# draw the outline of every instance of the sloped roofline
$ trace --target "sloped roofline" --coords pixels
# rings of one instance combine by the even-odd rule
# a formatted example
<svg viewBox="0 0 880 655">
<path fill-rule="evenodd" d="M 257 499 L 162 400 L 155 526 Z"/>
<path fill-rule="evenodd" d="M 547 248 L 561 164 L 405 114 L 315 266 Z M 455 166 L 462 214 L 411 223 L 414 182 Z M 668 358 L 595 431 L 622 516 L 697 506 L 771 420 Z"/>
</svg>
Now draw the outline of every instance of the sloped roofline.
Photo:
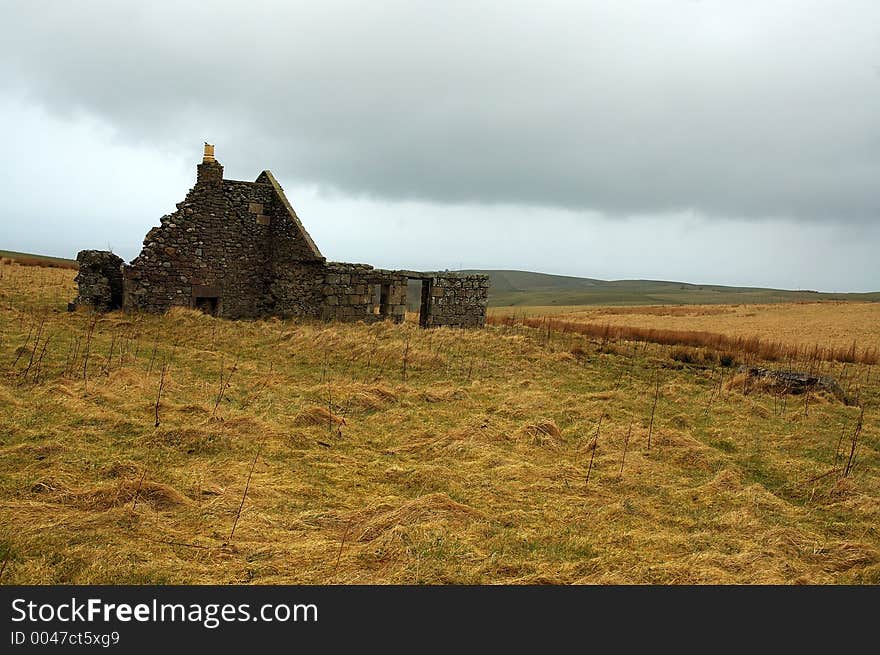
<svg viewBox="0 0 880 655">
<path fill-rule="evenodd" d="M 325 260 L 323 256 L 300 220 L 285 194 L 283 189 L 274 176 L 269 170 L 263 170 L 256 180 L 256 183 L 267 183 L 272 186 L 277 196 L 286 210 L 291 220 L 299 230 L 303 237 L 307 246 L 316 259 Z"/>
</svg>

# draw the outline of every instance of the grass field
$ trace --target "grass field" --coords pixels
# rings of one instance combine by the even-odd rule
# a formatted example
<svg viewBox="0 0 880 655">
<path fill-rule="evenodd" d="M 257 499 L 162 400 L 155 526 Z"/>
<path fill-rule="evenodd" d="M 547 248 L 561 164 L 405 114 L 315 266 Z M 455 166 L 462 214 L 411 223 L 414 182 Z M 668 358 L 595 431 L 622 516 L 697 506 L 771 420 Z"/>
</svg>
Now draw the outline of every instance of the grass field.
<svg viewBox="0 0 880 655">
<path fill-rule="evenodd" d="M 734 346 L 776 361 L 815 358 L 844 362 L 880 363 L 880 303 L 822 301 L 749 305 L 705 305 L 610 307 L 530 307 L 521 309 L 495 308 L 489 312 L 489 321 L 496 324 L 518 322 L 537 327 L 550 322 L 555 329 L 597 336 L 612 332 L 616 337 L 672 345 L 715 345 L 720 349 L 731 348 L 724 343 L 735 340 L 751 342 Z"/>
<path fill-rule="evenodd" d="M 0 583 L 880 583 L 879 375 L 875 366 L 824 361 L 786 362 L 834 375 L 863 405 L 849 407 L 823 394 L 784 397 L 747 384 L 732 366 L 756 358 L 744 350 L 722 366 L 717 352 L 702 347 L 683 359 L 679 348 L 503 324 L 480 331 L 420 330 L 411 324 L 348 325 L 276 320 L 224 321 L 183 309 L 161 316 L 64 312 L 74 294 L 73 271 L 1 264 L 0 280 Z M 823 320 L 836 321 L 842 343 L 874 333 L 874 315 L 857 305 L 839 305 Z M 730 321 L 724 312 L 705 316 Z"/>
<path fill-rule="evenodd" d="M 636 325 L 640 327 L 689 331 L 709 331 L 732 335 L 746 335 L 809 347 L 817 344 L 849 347 L 853 342 L 862 347 L 880 347 L 880 303 L 824 301 L 812 302 L 740 305 L 611 307 L 566 307 L 559 311 L 551 307 L 529 307 L 528 315 L 554 315 L 562 312 L 566 321 L 597 323 L 623 326 Z M 503 314 L 505 310 L 494 310 L 498 314 Z"/>
</svg>

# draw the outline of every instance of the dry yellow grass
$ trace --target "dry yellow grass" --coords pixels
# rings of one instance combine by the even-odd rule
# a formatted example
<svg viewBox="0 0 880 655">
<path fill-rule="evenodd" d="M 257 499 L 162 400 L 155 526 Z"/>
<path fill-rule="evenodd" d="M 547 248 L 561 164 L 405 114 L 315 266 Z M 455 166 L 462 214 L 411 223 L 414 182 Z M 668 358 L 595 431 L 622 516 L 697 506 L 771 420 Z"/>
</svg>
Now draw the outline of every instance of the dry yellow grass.
<svg viewBox="0 0 880 655">
<path fill-rule="evenodd" d="M 71 271 L 0 265 L 0 558 L 6 561 L 1 583 L 880 583 L 880 517 L 877 372 L 868 366 L 826 367 L 867 404 L 855 468 L 847 478 L 839 475 L 860 411 L 826 398 L 782 398 L 753 389 L 747 394 L 723 384 L 732 371 L 673 359 L 673 349 L 647 344 L 593 342 L 579 335 L 550 335 L 524 327 L 492 327 L 483 331 L 421 330 L 411 325 L 348 325 L 275 320 L 226 322 L 186 310 L 162 316 L 98 316 L 84 362 L 92 315 L 63 311 L 74 292 Z M 661 381 L 650 451 L 645 446 L 656 378 Z M 230 537 L 252 466 L 253 472 L 234 535 Z M 166 374 L 155 427 L 157 391 L 164 364 Z M 218 404 L 221 370 L 232 377 Z M 402 377 L 402 354 L 409 341 L 408 376 Z M 847 330 L 847 306 L 838 309 L 841 330 Z"/>
<path fill-rule="evenodd" d="M 638 306 L 634 307 L 596 307 L 528 308 L 527 316 L 564 314 L 564 320 L 619 326 L 719 333 L 733 337 L 755 337 L 764 340 L 810 348 L 816 345 L 847 348 L 855 342 L 860 349 L 880 348 L 880 303 L 823 301 L 811 302 L 741 305 Z M 500 307 L 491 312 L 497 317 L 511 312 Z"/>
</svg>

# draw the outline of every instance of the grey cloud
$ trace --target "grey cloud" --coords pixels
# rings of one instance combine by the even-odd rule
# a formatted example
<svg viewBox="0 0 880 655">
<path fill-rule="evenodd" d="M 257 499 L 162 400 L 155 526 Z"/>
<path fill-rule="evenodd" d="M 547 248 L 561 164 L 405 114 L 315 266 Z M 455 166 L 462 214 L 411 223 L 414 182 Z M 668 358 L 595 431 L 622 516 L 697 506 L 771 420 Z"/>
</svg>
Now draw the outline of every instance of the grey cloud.
<svg viewBox="0 0 880 655">
<path fill-rule="evenodd" d="M 643 215 L 622 222 L 597 213 L 532 205 L 393 201 L 342 194 L 282 177 L 289 198 L 327 258 L 344 261 L 366 261 L 381 267 L 431 270 L 447 268 L 512 268 L 608 279 L 631 278 L 677 279 L 691 282 L 815 289 L 827 291 L 870 291 L 880 288 L 880 223 L 847 224 L 769 220 L 744 222 L 710 219 L 693 212 Z M 144 145 L 121 144 L 103 124 L 81 118 L 71 121 L 51 116 L 26 102 L 0 102 L 0 140 L 9 156 L 0 159 L 0 193 L 6 200 L 0 215 L 0 248 L 70 257 L 83 248 L 109 247 L 128 260 L 138 254 L 145 232 L 178 202 L 194 180 L 194 147 L 179 156 Z M 253 174 L 254 170 L 231 173 L 242 178 Z"/>
<path fill-rule="evenodd" d="M 533 3 L 443 2 L 204 3 L 179 1 L 173 3 L 19 2 L 5 8 L 0 35 L 0 72 L 9 83 L 60 116 L 84 111 L 114 127 L 120 140 L 181 149 L 203 139 L 214 141 L 229 173 L 251 178 L 261 167 L 271 167 L 283 178 L 382 199 L 537 205 L 624 215 L 693 210 L 705 216 L 863 222 L 880 216 L 880 74 L 880 5 L 873 1 L 825 2 L 726 1 L 548 2 Z"/>
</svg>

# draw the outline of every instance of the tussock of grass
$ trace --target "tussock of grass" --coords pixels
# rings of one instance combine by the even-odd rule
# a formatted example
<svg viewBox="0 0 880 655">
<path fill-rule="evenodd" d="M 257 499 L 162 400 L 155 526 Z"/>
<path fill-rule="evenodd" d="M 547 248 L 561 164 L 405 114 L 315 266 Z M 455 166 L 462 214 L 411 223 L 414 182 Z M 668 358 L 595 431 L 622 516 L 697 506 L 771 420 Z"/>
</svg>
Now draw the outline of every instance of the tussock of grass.
<svg viewBox="0 0 880 655">
<path fill-rule="evenodd" d="M 66 491 L 60 495 L 59 502 L 85 511 L 101 511 L 130 503 L 143 502 L 163 509 L 189 504 L 190 500 L 171 486 L 146 479 L 140 480 L 126 479 L 113 486 L 103 486 L 92 490 Z"/>
<path fill-rule="evenodd" d="M 144 440 L 145 445 L 155 446 L 181 450 L 187 454 L 216 452 L 222 445 L 223 437 L 219 429 L 205 430 L 207 429 L 181 427 L 169 429 L 158 429 L 152 434 L 146 436 Z"/>
<path fill-rule="evenodd" d="M 523 429 L 523 433 L 529 441 L 537 445 L 555 445 L 559 444 L 563 433 L 552 419 L 545 419 L 532 424 L 526 425 Z"/>
<path fill-rule="evenodd" d="M 422 395 L 422 399 L 426 402 L 431 403 L 447 402 L 457 400 L 462 400 L 466 398 L 467 393 L 464 389 L 445 387 L 436 387 L 425 390 Z"/>
<path fill-rule="evenodd" d="M 452 526 L 465 524 L 482 518 L 481 513 L 471 507 L 454 501 L 446 493 L 431 493 L 406 502 L 398 507 L 383 505 L 353 514 L 348 519 L 357 527 L 355 541 L 371 541 L 385 535 L 396 528 L 418 525 L 424 526 L 442 524 Z"/>
<path fill-rule="evenodd" d="M 37 444 L 23 443 L 7 448 L 0 450 L 0 456 L 20 455 L 31 458 L 38 459 L 43 459 L 51 455 L 63 452 L 68 449 L 62 444 L 50 441 Z"/>
<path fill-rule="evenodd" d="M 329 424 L 340 425 L 345 423 L 345 419 L 334 414 L 324 407 L 310 407 L 297 415 L 292 423 L 297 426 L 314 426 L 321 425 L 326 426 Z"/>
</svg>

